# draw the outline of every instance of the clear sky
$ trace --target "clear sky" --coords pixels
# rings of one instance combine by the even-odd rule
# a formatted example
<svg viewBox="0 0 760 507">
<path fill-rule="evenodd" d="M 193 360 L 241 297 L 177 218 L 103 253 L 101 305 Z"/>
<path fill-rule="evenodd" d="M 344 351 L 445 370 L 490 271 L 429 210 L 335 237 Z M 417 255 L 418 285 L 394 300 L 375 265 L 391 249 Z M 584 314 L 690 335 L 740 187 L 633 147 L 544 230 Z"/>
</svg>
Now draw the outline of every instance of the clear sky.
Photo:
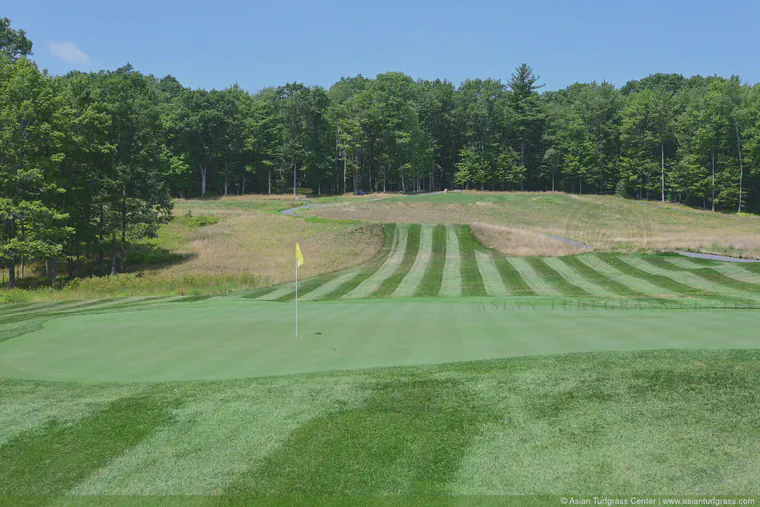
<svg viewBox="0 0 760 507">
<path fill-rule="evenodd" d="M 374 75 L 389 70 L 400 70 L 416 78 L 445 78 L 457 84 L 470 77 L 507 79 L 514 67 L 525 61 L 531 65 L 549 89 L 560 89 L 572 83 L 607 80 L 620 87 L 627 81 L 659 72 L 729 76 L 736 73 L 749 83 L 760 82 L 760 0 L 634 0 L 618 1 L 548 0 L 527 2 L 469 0 L 407 1 L 400 0 L 352 1 L 256 1 L 226 0 L 206 1 L 10 0 L 0 11 L 0 16 L 10 17 L 14 28 L 24 28 L 34 43 L 34 60 L 54 74 L 118 67 L 128 62 L 140 71 L 161 77 L 169 73 L 190 87 L 223 88 L 237 82 L 249 91 L 293 81 L 329 86 L 343 76 Z"/>
</svg>

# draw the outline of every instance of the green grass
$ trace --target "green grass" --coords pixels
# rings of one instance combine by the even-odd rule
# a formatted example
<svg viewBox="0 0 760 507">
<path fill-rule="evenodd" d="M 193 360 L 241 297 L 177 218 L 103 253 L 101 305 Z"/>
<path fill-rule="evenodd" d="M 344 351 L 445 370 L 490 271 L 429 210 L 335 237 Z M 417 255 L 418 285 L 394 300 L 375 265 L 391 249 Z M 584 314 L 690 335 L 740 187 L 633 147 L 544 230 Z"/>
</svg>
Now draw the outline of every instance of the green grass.
<svg viewBox="0 0 760 507">
<path fill-rule="evenodd" d="M 370 297 L 386 297 L 391 295 L 409 272 L 413 265 L 419 250 L 421 226 L 417 223 L 409 226 L 405 251 L 401 262 L 391 276 L 385 279 L 379 287 L 372 293 Z"/>
<path fill-rule="evenodd" d="M 756 445 L 760 435 L 756 415 L 760 410 L 760 351 L 664 350 L 529 357 L 428 366 L 419 366 L 209 382 L 83 385 L 6 379 L 0 392 L 0 462 L 4 480 L 0 485 L 2 495 L 216 495 L 273 495 L 271 501 L 310 502 L 336 495 L 352 495 L 352 502 L 391 502 L 395 495 L 436 495 L 421 504 L 436 504 L 443 495 L 748 495 L 758 495 Z M 464 497 L 468 504 L 486 502 Z M 515 505 L 532 501 L 526 496 Z M 107 501 L 122 503 L 119 496 Z"/>
<path fill-rule="evenodd" d="M 582 262 L 575 256 L 558 257 L 563 262 L 569 266 L 582 277 L 588 281 L 595 284 L 604 289 L 623 296 L 644 297 L 647 295 L 633 289 L 596 271 Z"/>
<path fill-rule="evenodd" d="M 446 227 L 443 225 L 437 225 L 433 231 L 433 242 L 431 260 L 420 284 L 416 290 L 415 297 L 437 296 L 439 294 L 443 277 L 443 271 L 445 263 L 446 251 Z"/>
<path fill-rule="evenodd" d="M 492 252 L 492 258 L 503 282 L 511 294 L 518 296 L 535 296 L 536 294 L 525 281 L 520 274 L 509 262 L 506 258 L 496 252 Z"/>
<path fill-rule="evenodd" d="M 536 272 L 540 276 L 552 287 L 563 296 L 576 297 L 587 297 L 591 295 L 581 288 L 569 282 L 550 266 L 540 257 L 527 257 L 526 260 Z"/>
<path fill-rule="evenodd" d="M 461 260 L 462 296 L 485 296 L 486 292 L 482 277 L 478 267 L 475 255 L 475 250 L 484 248 L 477 241 L 468 226 L 459 226 L 456 230 L 459 242 L 459 249 Z"/>
<path fill-rule="evenodd" d="M 374 274 L 387 259 L 391 249 L 397 229 L 395 224 L 384 224 L 384 240 L 381 252 L 376 258 L 365 266 L 359 274 L 337 288 L 333 291 L 319 298 L 320 301 L 338 299 L 352 291 L 363 282 Z"/>
<path fill-rule="evenodd" d="M 688 286 L 666 276 L 649 273 L 630 265 L 615 255 L 611 254 L 596 254 L 597 257 L 625 274 L 647 281 L 662 288 L 672 294 L 688 296 L 711 297 L 716 297 L 716 295 L 706 291 Z"/>
<path fill-rule="evenodd" d="M 710 282 L 737 290 L 756 294 L 760 294 L 760 285 L 758 285 L 734 279 L 723 274 L 711 268 L 703 268 L 691 269 L 678 266 L 669 262 L 663 257 L 649 256 L 644 256 L 644 260 L 657 267 L 673 271 L 683 271 L 691 273 L 704 279 Z"/>
</svg>

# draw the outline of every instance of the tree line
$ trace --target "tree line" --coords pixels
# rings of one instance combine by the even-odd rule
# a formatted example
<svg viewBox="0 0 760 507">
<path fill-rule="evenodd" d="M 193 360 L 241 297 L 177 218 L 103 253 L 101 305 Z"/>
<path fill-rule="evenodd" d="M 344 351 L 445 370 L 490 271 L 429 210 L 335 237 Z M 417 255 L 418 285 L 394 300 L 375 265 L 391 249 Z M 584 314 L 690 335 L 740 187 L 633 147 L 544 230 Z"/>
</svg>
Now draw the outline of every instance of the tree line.
<svg viewBox="0 0 760 507">
<path fill-rule="evenodd" d="M 416 80 L 400 72 L 343 78 L 328 89 L 296 83 L 249 92 L 237 85 L 212 91 L 187 88 L 172 76 L 160 78 L 142 74 L 127 64 L 117 70 L 50 76 L 32 61 L 32 42 L 5 17 L 0 20 L 0 262 L 6 266 L 13 287 L 18 263 L 45 259 L 48 275 L 55 283 L 58 259 L 66 259 L 69 277 L 80 276 L 82 259 L 94 260 L 100 275 L 124 270 L 126 244 L 156 233 L 158 227 L 170 219 L 172 197 L 309 191 L 315 194 L 361 191 L 416 192 L 453 188 L 611 193 L 643 199 L 667 200 L 720 211 L 760 211 L 760 85 L 748 86 L 736 76 L 728 78 L 656 74 L 618 88 L 607 82 L 577 83 L 557 91 L 542 91 L 539 78 L 526 63 L 515 69 L 508 80 L 470 79 L 457 86 L 446 80 Z"/>
</svg>

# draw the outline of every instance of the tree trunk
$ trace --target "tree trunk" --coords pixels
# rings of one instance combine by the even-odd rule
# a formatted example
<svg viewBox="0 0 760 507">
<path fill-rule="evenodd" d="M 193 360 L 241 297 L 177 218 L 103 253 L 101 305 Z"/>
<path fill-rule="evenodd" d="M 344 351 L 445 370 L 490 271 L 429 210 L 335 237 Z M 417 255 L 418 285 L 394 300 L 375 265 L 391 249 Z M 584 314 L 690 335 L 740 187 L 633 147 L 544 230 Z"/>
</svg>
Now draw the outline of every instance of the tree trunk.
<svg viewBox="0 0 760 507">
<path fill-rule="evenodd" d="M 346 182 L 347 162 L 347 158 L 345 154 L 344 153 L 344 157 L 343 178 L 343 193 L 346 193 Z M 355 189 L 355 176 L 354 178 L 354 191 Z"/>
<path fill-rule="evenodd" d="M 664 153 L 664 127 L 661 133 L 661 202 L 665 202 L 665 179 L 664 162 L 665 158 Z"/>
<path fill-rule="evenodd" d="M 54 286 L 56 282 L 57 276 L 57 259 L 55 256 L 50 258 L 50 272 L 51 286 Z"/>
<path fill-rule="evenodd" d="M 112 257 L 111 262 L 111 268 L 110 275 L 114 275 L 117 273 L 116 262 L 117 258 L 116 253 L 116 242 L 115 237 L 112 236 L 111 247 L 111 253 Z"/>
<path fill-rule="evenodd" d="M 16 287 L 16 279 L 15 272 L 16 270 L 15 259 L 11 259 L 10 263 L 9 264 L 9 288 L 12 288 Z"/>
<path fill-rule="evenodd" d="M 524 166 L 524 159 L 525 145 L 524 141 L 521 141 L 521 146 L 520 161 L 520 165 L 523 166 Z"/>
<path fill-rule="evenodd" d="M 201 189 L 202 197 L 205 197 L 206 192 L 207 170 L 202 164 L 200 167 L 201 177 Z"/>
<path fill-rule="evenodd" d="M 245 173 L 244 171 L 242 175 L 241 190 L 241 195 L 245 195 Z"/>
<path fill-rule="evenodd" d="M 297 168 L 295 160 L 293 163 L 293 196 L 296 197 L 296 193 L 297 175 Z"/>
<path fill-rule="evenodd" d="M 224 196 L 226 197 L 228 194 L 228 176 L 229 175 L 225 174 L 224 179 Z"/>
<path fill-rule="evenodd" d="M 103 276 L 105 275 L 104 257 L 103 238 L 104 216 L 104 210 L 101 202 L 100 211 L 100 215 L 99 238 L 99 255 L 100 275 Z"/>
<path fill-rule="evenodd" d="M 711 181 L 712 193 L 711 203 L 713 213 L 715 210 L 715 150 L 714 146 L 711 150 L 712 162 L 712 177 Z"/>
<path fill-rule="evenodd" d="M 740 170 L 739 189 L 739 193 L 738 212 L 740 213 L 742 210 L 742 203 L 743 181 L 743 164 L 741 148 L 741 141 L 740 132 L 737 124 L 735 124 L 736 133 L 737 137 L 737 145 L 739 165 Z"/>
<path fill-rule="evenodd" d="M 268 171 L 268 193 L 270 196 L 271 192 L 271 168 L 269 168 Z"/>
<path fill-rule="evenodd" d="M 119 270 L 124 272 L 125 260 L 125 251 L 126 237 L 127 223 L 126 202 L 122 202 L 122 225 L 121 236 L 120 255 L 120 261 Z"/>
</svg>

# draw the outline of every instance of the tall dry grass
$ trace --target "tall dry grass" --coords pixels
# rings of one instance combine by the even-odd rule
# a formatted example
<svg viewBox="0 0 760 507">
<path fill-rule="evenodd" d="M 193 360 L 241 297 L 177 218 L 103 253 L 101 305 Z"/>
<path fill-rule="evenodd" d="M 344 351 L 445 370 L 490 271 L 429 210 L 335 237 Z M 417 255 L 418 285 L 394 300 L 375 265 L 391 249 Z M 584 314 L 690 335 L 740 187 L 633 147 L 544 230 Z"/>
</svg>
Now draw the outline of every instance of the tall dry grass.
<svg viewBox="0 0 760 507">
<path fill-rule="evenodd" d="M 494 249 L 507 256 L 557 256 L 577 254 L 590 251 L 589 250 L 558 240 L 550 238 L 542 233 L 524 229 L 520 229 L 481 223 L 473 223 L 470 228 L 478 241 L 485 246 Z"/>
<path fill-rule="evenodd" d="M 590 245 L 596 250 L 689 250 L 707 253 L 726 254 L 760 259 L 760 217 L 731 215 L 700 210 L 668 203 L 664 204 L 635 201 L 611 196 L 603 196 L 533 193 L 515 193 L 519 198 L 496 199 L 499 193 L 472 192 L 473 195 L 488 195 L 489 201 L 463 203 L 447 202 L 445 197 L 441 195 L 441 202 L 422 201 L 360 202 L 309 210 L 303 213 L 333 219 L 348 218 L 378 222 L 425 223 L 485 224 L 569 238 Z M 527 237 L 523 243 L 530 243 Z"/>
</svg>

